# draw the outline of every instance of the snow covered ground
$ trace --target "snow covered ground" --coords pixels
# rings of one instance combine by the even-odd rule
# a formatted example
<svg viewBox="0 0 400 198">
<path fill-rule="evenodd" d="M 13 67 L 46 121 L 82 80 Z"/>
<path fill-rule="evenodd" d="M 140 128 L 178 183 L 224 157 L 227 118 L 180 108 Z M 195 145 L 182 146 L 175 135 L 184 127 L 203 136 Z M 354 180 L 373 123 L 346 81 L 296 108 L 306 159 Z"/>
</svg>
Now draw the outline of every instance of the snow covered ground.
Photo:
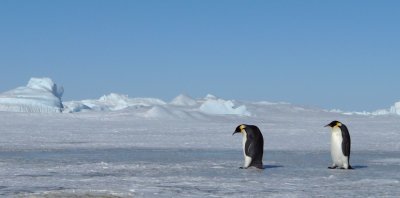
<svg viewBox="0 0 400 198">
<path fill-rule="evenodd" d="M 95 100 L 63 102 L 63 113 L 0 112 L 0 197 L 7 197 L 247 197 L 400 197 L 400 116 L 395 114 L 379 115 L 348 115 L 316 108 L 302 107 L 285 103 L 255 102 L 242 102 L 231 100 L 224 100 L 211 95 L 201 99 L 194 99 L 181 94 L 170 103 L 158 99 L 134 98 L 116 94 L 110 94 Z M 231 136 L 234 130 L 241 123 L 258 125 L 263 133 L 265 141 L 264 162 L 266 170 L 251 169 L 244 170 L 237 168 L 243 164 L 242 148 L 240 135 Z M 333 120 L 339 120 L 348 126 L 352 140 L 351 164 L 355 170 L 332 170 L 326 168 L 331 165 L 329 149 L 330 137 L 330 129 L 322 127 Z M 48 97 L 58 96 L 61 100 L 61 91 L 54 87 L 48 92 L 57 93 Z M 31 100 L 29 104 L 37 105 Z"/>
<path fill-rule="evenodd" d="M 192 197 L 243 197 L 247 195 L 269 197 L 398 197 L 400 193 L 400 157 L 398 153 L 400 149 L 400 119 L 396 116 L 376 117 L 345 115 L 297 107 L 287 104 L 264 105 L 256 104 L 247 104 L 249 110 L 254 116 L 218 115 L 209 115 L 198 118 L 191 117 L 151 118 L 139 116 L 136 109 L 107 112 L 91 112 L 68 114 L 40 114 L 0 112 L 1 137 L 0 148 L 0 196 L 61 197 L 129 197 L 133 196 L 146 197 L 175 197 L 179 196 Z M 266 169 L 261 171 L 253 169 L 245 170 L 237 169 L 243 164 L 240 135 L 232 136 L 233 129 L 240 123 L 257 124 L 263 132 L 265 140 L 265 150 L 264 161 Z M 329 130 L 322 126 L 334 119 L 340 120 L 348 125 L 353 141 L 351 163 L 356 170 L 330 170 L 326 168 L 331 164 L 329 150 Z"/>
</svg>

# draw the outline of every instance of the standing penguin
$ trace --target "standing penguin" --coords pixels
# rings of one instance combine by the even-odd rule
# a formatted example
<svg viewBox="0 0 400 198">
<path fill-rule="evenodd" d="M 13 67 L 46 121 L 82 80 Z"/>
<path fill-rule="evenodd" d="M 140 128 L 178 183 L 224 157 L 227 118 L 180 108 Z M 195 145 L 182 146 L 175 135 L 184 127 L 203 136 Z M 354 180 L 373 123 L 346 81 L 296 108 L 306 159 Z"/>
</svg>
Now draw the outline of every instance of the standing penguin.
<svg viewBox="0 0 400 198">
<path fill-rule="evenodd" d="M 331 133 L 331 155 L 333 163 L 332 167 L 327 167 L 330 169 L 334 169 L 338 167 L 342 169 L 352 169 L 349 162 L 350 158 L 350 154 L 351 142 L 349 131 L 345 125 L 338 121 L 332 121 L 331 123 L 325 126 L 325 127 L 329 127 L 328 126 L 332 128 Z"/>
<path fill-rule="evenodd" d="M 264 142 L 262 134 L 258 127 L 253 125 L 248 125 L 242 124 L 237 127 L 235 131 L 232 135 L 236 133 L 242 133 L 243 135 L 243 140 L 242 142 L 243 146 L 244 162 L 244 166 L 239 168 L 243 168 L 246 169 L 252 166 L 257 167 L 255 168 L 263 169 L 263 162 L 262 164 L 263 152 Z"/>
</svg>

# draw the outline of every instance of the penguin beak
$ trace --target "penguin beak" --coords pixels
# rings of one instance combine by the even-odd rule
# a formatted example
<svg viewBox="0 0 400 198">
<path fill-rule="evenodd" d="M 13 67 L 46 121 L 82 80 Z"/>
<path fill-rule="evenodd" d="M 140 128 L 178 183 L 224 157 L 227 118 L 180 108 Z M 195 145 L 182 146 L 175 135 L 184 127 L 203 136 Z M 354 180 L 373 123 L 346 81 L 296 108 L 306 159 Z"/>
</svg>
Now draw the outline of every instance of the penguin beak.
<svg viewBox="0 0 400 198">
<path fill-rule="evenodd" d="M 236 133 L 241 133 L 239 131 L 235 131 L 232 135 L 232 136 Z"/>
<path fill-rule="evenodd" d="M 326 127 L 331 126 L 328 124 L 323 127 Z"/>
</svg>

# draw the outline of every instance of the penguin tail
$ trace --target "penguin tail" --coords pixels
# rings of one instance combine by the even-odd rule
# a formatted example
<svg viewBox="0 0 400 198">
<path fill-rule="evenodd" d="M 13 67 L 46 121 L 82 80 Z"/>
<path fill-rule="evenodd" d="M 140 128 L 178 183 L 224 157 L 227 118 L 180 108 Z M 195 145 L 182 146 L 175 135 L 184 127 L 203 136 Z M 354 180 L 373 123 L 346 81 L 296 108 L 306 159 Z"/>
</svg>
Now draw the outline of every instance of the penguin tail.
<svg viewBox="0 0 400 198">
<path fill-rule="evenodd" d="M 349 169 L 355 169 L 353 167 L 349 165 L 348 168 Z"/>
<path fill-rule="evenodd" d="M 252 161 L 254 162 L 250 165 L 254 167 L 255 167 L 259 169 L 264 169 L 264 167 L 262 161 Z"/>
</svg>

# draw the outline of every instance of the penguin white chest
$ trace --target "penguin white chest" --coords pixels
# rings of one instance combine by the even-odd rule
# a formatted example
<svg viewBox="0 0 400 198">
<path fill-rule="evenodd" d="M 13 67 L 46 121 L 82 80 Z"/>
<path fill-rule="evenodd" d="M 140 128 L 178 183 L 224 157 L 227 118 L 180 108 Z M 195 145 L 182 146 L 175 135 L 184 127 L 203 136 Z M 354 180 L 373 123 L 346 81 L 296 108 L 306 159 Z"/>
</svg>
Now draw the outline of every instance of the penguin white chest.
<svg viewBox="0 0 400 198">
<path fill-rule="evenodd" d="M 247 134 L 244 130 L 242 142 L 243 151 L 244 159 L 244 166 L 242 167 L 246 168 L 250 166 L 252 159 L 251 157 L 246 155 L 246 146 L 247 138 Z"/>
<path fill-rule="evenodd" d="M 342 149 L 342 142 L 343 140 L 341 131 L 339 127 L 335 127 L 332 129 L 331 140 L 331 155 L 333 163 L 338 166 L 343 166 L 344 163 L 348 163 L 346 161 L 346 158 L 348 157 L 344 156 Z"/>
</svg>

